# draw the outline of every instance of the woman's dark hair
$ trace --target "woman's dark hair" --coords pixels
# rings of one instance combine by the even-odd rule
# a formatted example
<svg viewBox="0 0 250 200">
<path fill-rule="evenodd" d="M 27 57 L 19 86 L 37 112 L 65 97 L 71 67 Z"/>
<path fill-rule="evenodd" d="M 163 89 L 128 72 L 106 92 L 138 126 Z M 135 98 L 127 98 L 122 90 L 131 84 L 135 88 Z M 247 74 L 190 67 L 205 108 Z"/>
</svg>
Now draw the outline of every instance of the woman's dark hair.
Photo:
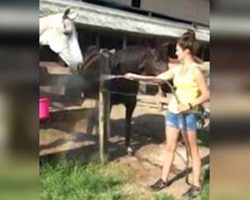
<svg viewBox="0 0 250 200">
<path fill-rule="evenodd" d="M 181 37 L 178 39 L 177 44 L 183 49 L 189 49 L 192 55 L 196 55 L 197 51 L 198 53 L 199 46 L 198 41 L 197 43 L 195 33 L 192 29 L 188 29 L 185 33 L 183 33 Z"/>
</svg>

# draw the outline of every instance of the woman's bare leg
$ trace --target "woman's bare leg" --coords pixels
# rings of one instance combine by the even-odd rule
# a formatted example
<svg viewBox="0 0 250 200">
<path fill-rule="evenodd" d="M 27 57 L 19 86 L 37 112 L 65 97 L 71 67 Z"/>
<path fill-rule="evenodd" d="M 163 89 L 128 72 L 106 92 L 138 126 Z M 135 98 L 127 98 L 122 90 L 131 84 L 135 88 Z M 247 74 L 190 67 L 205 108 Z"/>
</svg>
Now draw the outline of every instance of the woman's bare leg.
<svg viewBox="0 0 250 200">
<path fill-rule="evenodd" d="M 165 130 L 166 138 L 166 153 L 164 161 L 162 173 L 162 177 L 161 177 L 164 182 L 167 182 L 170 171 L 174 158 L 174 156 L 177 144 L 177 140 L 179 135 L 179 129 L 171 127 L 166 126 Z"/>
<path fill-rule="evenodd" d="M 197 133 L 194 131 L 189 131 L 188 129 L 187 134 L 189 143 L 191 152 L 192 163 L 193 175 L 193 185 L 200 187 L 200 183 L 201 169 L 201 161 L 200 157 L 199 150 L 197 143 Z"/>
</svg>

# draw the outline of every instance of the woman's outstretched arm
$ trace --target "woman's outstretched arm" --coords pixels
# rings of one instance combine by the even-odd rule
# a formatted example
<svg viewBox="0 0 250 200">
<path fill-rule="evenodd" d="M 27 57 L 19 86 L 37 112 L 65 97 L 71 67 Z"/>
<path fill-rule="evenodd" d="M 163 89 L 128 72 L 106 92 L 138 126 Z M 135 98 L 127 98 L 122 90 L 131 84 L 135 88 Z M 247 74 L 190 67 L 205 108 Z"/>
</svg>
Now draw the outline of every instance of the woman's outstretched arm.
<svg viewBox="0 0 250 200">
<path fill-rule="evenodd" d="M 173 78 L 173 74 L 171 70 L 169 70 L 167 71 L 162 73 L 157 76 L 152 76 L 140 75 L 132 73 L 127 73 L 123 76 L 126 78 L 132 80 L 144 81 L 151 82 L 160 83 L 164 82 Z"/>
</svg>

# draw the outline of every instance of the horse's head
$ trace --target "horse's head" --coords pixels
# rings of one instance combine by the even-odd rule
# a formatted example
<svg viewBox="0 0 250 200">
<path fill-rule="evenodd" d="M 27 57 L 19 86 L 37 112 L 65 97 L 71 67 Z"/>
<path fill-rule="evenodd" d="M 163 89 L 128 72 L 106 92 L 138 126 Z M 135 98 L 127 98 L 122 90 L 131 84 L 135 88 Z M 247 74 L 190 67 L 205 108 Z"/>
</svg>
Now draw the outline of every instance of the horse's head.
<svg viewBox="0 0 250 200">
<path fill-rule="evenodd" d="M 75 12 L 71 12 L 69 7 L 62 13 L 49 16 L 45 20 L 41 21 L 42 25 L 40 25 L 40 29 L 42 28 L 44 30 L 40 30 L 40 42 L 43 45 L 49 45 L 50 49 L 59 55 L 63 60 L 69 67 L 72 72 L 78 72 L 83 64 L 83 58 L 79 44 L 76 29 L 74 24 L 74 20 L 78 14 Z"/>
<path fill-rule="evenodd" d="M 153 75 L 157 75 L 167 70 L 168 68 L 168 53 L 166 45 L 164 44 L 152 49 L 148 47 L 139 66 L 139 69 L 141 74 Z"/>
</svg>

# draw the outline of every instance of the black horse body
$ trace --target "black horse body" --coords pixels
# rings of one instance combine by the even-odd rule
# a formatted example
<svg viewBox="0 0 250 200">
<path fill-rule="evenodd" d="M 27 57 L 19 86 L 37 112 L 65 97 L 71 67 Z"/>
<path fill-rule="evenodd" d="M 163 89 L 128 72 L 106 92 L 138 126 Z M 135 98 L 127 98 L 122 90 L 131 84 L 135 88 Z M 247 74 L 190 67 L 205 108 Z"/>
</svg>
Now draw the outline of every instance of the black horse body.
<svg viewBox="0 0 250 200">
<path fill-rule="evenodd" d="M 168 56 L 166 48 L 162 46 L 152 49 L 150 47 L 140 46 L 132 46 L 124 50 L 120 50 L 113 54 L 110 54 L 109 64 L 110 68 L 110 73 L 114 75 L 121 75 L 130 72 L 138 74 L 152 75 L 156 75 L 163 72 L 167 70 L 168 62 Z M 131 125 L 132 115 L 136 105 L 137 99 L 136 95 L 137 95 L 139 88 L 139 82 L 120 78 L 116 79 L 107 80 L 105 84 L 107 88 L 110 92 L 110 101 L 111 111 L 113 105 L 119 104 L 123 104 L 126 109 L 125 126 L 125 143 L 127 151 L 131 151 L 130 145 L 131 131 Z M 95 47 L 89 47 L 84 55 L 87 59 L 87 63 L 84 68 L 82 72 L 85 79 L 89 79 L 90 83 L 86 86 L 83 89 L 84 96 L 87 98 L 98 98 L 99 84 L 101 72 L 99 65 L 100 54 L 98 49 Z"/>
</svg>

